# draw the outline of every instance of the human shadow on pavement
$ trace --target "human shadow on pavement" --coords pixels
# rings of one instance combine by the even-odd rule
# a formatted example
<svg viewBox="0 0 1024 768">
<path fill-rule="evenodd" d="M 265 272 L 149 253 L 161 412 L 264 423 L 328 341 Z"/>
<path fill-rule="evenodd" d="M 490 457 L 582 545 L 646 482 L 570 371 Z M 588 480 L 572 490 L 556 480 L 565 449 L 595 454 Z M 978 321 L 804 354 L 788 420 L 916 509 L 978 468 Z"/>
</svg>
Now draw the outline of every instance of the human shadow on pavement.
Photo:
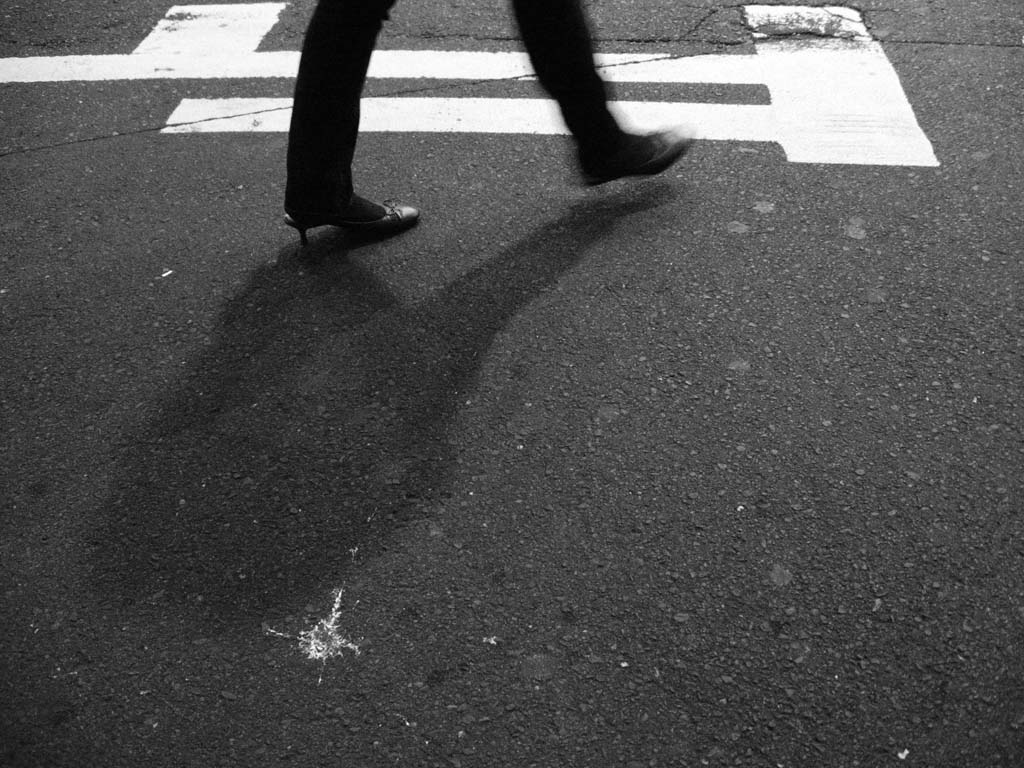
<svg viewBox="0 0 1024 768">
<path fill-rule="evenodd" d="M 316 238 L 307 252 L 283 251 L 276 263 L 256 269 L 245 289 L 227 303 L 213 340 L 139 433 L 128 437 L 123 465 L 93 533 L 92 572 L 100 596 L 117 604 L 163 611 L 189 610 L 226 625 L 297 610 L 341 579 L 358 546 L 361 558 L 385 546 L 393 527 L 426 514 L 448 494 L 453 456 L 450 427 L 494 338 L 519 311 L 554 283 L 621 221 L 667 202 L 675 195 L 668 184 L 650 183 L 584 201 L 423 302 L 404 306 L 364 268 L 343 256 L 360 245 L 336 236 Z"/>
</svg>

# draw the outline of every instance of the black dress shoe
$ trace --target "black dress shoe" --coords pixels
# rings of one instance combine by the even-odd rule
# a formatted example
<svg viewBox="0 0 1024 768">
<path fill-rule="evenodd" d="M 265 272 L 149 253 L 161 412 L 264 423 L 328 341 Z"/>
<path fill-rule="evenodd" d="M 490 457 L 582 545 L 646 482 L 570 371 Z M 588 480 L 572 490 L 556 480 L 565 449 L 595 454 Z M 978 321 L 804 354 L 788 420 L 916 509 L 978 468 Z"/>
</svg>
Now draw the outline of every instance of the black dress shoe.
<svg viewBox="0 0 1024 768">
<path fill-rule="evenodd" d="M 368 219 L 360 218 L 350 218 L 340 214 L 308 213 L 286 210 L 284 221 L 287 225 L 297 229 L 303 246 L 308 245 L 306 230 L 321 226 L 335 226 L 383 237 L 394 235 L 412 227 L 419 221 L 420 212 L 416 208 L 388 200 L 379 205 L 385 210 L 381 217 Z"/>
<path fill-rule="evenodd" d="M 624 177 L 652 175 L 660 173 L 672 165 L 689 150 L 695 140 L 692 136 L 678 129 L 639 135 L 630 135 L 627 145 L 619 151 L 608 156 L 594 159 L 580 159 L 584 182 L 588 185 L 598 185 Z"/>
</svg>

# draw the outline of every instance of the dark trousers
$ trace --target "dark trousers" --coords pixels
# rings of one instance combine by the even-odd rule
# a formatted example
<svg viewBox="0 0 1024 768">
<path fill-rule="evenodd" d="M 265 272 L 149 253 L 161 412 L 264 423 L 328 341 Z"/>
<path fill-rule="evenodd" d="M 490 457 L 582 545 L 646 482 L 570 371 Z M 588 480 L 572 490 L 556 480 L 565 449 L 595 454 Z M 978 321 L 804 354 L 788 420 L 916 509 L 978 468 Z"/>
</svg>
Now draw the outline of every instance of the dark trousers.
<svg viewBox="0 0 1024 768">
<path fill-rule="evenodd" d="M 288 142 L 286 209 L 311 213 L 335 213 L 347 207 L 353 195 L 351 166 L 358 133 L 360 98 L 377 35 L 395 0 L 320 0 L 308 27 L 301 55 Z M 571 133 L 575 137 L 581 156 L 601 156 L 621 144 L 622 132 L 608 110 L 605 84 L 595 71 L 590 30 L 579 0 L 511 0 L 522 38 L 540 83 L 556 102 Z"/>
</svg>

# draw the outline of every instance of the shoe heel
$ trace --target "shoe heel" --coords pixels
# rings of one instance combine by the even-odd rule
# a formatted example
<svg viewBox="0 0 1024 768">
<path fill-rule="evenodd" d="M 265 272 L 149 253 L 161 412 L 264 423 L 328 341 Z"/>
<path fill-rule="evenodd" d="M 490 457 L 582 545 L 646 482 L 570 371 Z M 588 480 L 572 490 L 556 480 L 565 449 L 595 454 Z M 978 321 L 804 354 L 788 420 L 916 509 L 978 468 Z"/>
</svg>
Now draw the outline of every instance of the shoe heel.
<svg viewBox="0 0 1024 768">
<path fill-rule="evenodd" d="M 285 213 L 284 220 L 285 224 L 297 230 L 299 234 L 301 245 L 304 247 L 308 246 L 308 240 L 306 234 L 306 228 L 302 226 L 289 215 Z"/>
</svg>

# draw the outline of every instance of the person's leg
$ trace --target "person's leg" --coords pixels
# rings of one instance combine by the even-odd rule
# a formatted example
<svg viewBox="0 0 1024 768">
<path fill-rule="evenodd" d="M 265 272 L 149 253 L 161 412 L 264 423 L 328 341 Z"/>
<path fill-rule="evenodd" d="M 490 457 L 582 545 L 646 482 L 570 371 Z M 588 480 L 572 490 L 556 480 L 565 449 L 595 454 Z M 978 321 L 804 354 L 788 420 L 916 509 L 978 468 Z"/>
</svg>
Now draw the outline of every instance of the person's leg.
<svg viewBox="0 0 1024 768">
<path fill-rule="evenodd" d="M 579 0 L 511 0 L 521 35 L 540 83 L 557 102 L 567 126 L 576 140 L 580 165 L 587 184 L 598 184 L 625 176 L 657 174 L 668 167 L 687 151 L 693 139 L 681 131 L 665 131 L 639 135 L 623 131 L 607 108 L 608 92 L 595 68 L 593 46 L 587 19 Z"/>
<path fill-rule="evenodd" d="M 395 0 L 320 0 L 311 19 L 304 41 L 296 83 L 288 144 L 285 207 L 291 213 L 334 215 L 348 211 L 353 201 L 353 188 L 351 166 L 358 133 L 360 99 L 370 58 L 383 22 Z"/>
<path fill-rule="evenodd" d="M 567 126 L 576 140 L 583 155 L 604 153 L 614 150 L 622 141 L 623 133 L 607 107 L 607 88 L 595 70 L 593 44 L 587 20 L 578 0 L 511 0 L 522 38 L 540 83 L 558 104 Z"/>
</svg>

